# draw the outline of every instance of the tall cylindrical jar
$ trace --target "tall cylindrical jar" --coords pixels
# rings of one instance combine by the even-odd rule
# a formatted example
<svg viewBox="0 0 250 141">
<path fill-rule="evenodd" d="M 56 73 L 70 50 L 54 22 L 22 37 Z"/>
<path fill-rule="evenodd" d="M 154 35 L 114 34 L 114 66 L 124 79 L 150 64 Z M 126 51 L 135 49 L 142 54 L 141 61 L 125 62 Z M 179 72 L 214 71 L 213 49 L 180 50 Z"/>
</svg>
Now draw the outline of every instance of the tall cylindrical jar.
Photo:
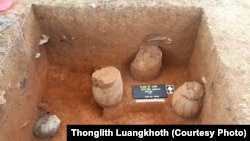
<svg viewBox="0 0 250 141">
<path fill-rule="evenodd" d="M 108 66 L 95 71 L 92 75 L 92 90 L 94 98 L 98 105 L 104 108 L 113 107 L 117 105 L 121 102 L 123 94 L 123 85 L 122 78 L 120 72 L 117 68 L 112 66 Z"/>
</svg>

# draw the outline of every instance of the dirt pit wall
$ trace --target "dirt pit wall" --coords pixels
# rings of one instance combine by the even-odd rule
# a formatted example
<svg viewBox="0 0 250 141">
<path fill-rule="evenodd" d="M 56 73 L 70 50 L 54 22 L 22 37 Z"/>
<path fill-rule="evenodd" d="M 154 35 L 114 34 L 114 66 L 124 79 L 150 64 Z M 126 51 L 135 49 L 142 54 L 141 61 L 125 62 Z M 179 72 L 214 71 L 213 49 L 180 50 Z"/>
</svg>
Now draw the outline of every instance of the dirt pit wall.
<svg viewBox="0 0 250 141">
<path fill-rule="evenodd" d="M 0 130 L 1 134 L 0 136 L 0 140 L 35 140 L 32 130 L 34 126 L 34 123 L 40 115 L 39 110 L 37 106 L 46 88 L 46 79 L 48 63 L 45 50 L 37 46 L 41 35 L 39 24 L 32 10 L 30 13 L 28 14 L 21 30 L 16 37 L 9 49 L 8 52 L 4 58 L 1 63 L 0 84 L 0 90 L 5 93 L 4 98 L 6 100 L 6 104 L 0 105 Z M 35 59 L 35 54 L 39 52 L 42 53 L 44 57 L 40 60 Z"/>
<path fill-rule="evenodd" d="M 189 74 L 191 79 L 201 83 L 205 88 L 206 93 L 204 97 L 203 108 L 199 118 L 200 124 L 228 124 L 237 123 L 238 121 L 236 120 L 234 111 L 232 110 L 232 106 L 230 101 L 232 101 L 229 94 L 230 92 L 230 88 L 229 84 L 231 83 L 230 80 L 226 79 L 227 72 L 226 71 L 227 68 L 222 64 L 218 56 L 212 35 L 211 35 L 209 27 L 207 23 L 207 16 L 205 12 L 202 17 L 202 18 L 195 43 L 195 47 L 194 47 L 192 55 L 189 62 Z"/>
<path fill-rule="evenodd" d="M 152 35 L 159 35 L 167 39 L 158 41 L 163 53 L 163 60 L 164 65 L 172 65 L 183 66 L 188 65 L 188 61 L 191 55 L 201 18 L 202 11 L 200 8 L 190 7 L 174 7 L 172 6 L 156 8 L 148 8 L 140 7 L 136 8 L 132 7 L 124 7 L 118 10 L 109 7 L 99 8 L 85 7 L 87 8 L 67 8 L 40 6 L 34 6 L 33 8 L 43 31 L 43 32 L 51 37 L 49 44 L 46 44 L 48 57 L 50 63 L 73 67 L 84 65 L 87 63 L 98 65 L 114 65 L 129 64 L 137 52 L 144 40 L 150 40 Z"/>
<path fill-rule="evenodd" d="M 227 123 L 234 122 L 230 115 L 229 102 L 223 92 L 228 86 L 223 80 L 223 69 L 213 48 L 213 39 L 206 24 L 206 18 L 201 8 L 168 6 L 164 7 L 123 7 L 119 8 L 101 7 L 94 8 L 90 7 L 78 8 L 74 7 L 68 8 L 39 5 L 33 5 L 31 10 L 26 19 L 23 28 L 17 39 L 4 60 L 1 72 L 1 89 L 5 91 L 6 104 L 1 106 L 1 130 L 4 134 L 0 139 L 12 138 L 19 141 L 24 136 L 23 140 L 39 140 L 32 133 L 35 120 L 42 115 L 48 113 L 55 113 L 62 121 L 62 125 L 58 132 L 52 140 L 66 140 L 66 124 L 104 124 L 191 124 L 214 123 Z M 202 83 L 206 90 L 201 113 L 199 117 L 191 119 L 185 119 L 175 114 L 171 104 L 171 95 L 162 103 L 137 103 L 133 100 L 131 86 L 138 84 L 172 84 L 177 88 L 185 82 L 192 80 Z M 105 109 L 98 106 L 94 100 L 91 89 L 91 75 L 95 70 L 107 66 L 115 66 L 120 70 L 124 85 L 123 99 L 119 105 L 113 108 Z M 163 54 L 161 73 L 155 80 L 140 82 L 133 79 L 130 74 L 129 65 L 133 60 L 141 44 L 145 43 L 158 44 Z M 42 33 L 50 37 L 47 44 L 38 45 Z M 11 131 L 23 129 L 14 138 Z"/>
</svg>

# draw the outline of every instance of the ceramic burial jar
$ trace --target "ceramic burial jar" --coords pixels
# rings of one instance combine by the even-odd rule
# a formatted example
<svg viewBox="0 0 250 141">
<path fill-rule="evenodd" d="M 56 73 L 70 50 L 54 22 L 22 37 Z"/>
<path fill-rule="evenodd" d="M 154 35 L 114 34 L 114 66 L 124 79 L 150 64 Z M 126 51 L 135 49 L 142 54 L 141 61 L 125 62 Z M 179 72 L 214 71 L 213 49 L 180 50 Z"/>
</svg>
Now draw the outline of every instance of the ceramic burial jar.
<svg viewBox="0 0 250 141">
<path fill-rule="evenodd" d="M 172 99 L 172 106 L 174 111 L 179 115 L 183 117 L 188 118 L 194 117 L 198 115 L 201 109 L 202 105 L 202 98 L 204 94 L 204 89 L 202 85 L 200 83 L 196 82 L 185 82 L 183 85 L 178 88 L 177 89 L 174 93 Z"/>
<path fill-rule="evenodd" d="M 121 75 L 119 70 L 116 68 L 112 66 L 108 66 L 97 70 L 92 74 L 92 90 L 94 98 L 98 105 L 104 108 L 113 107 L 117 105 L 121 102 L 123 94 L 123 84 Z"/>
</svg>

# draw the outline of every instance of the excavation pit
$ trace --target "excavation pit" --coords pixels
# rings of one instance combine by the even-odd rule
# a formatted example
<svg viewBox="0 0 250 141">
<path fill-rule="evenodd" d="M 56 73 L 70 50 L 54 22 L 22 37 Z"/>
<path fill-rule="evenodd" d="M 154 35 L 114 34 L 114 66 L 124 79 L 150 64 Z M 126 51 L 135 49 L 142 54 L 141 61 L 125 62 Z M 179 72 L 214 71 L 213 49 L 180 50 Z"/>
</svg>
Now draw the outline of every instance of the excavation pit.
<svg viewBox="0 0 250 141">
<path fill-rule="evenodd" d="M 223 76 L 219 71 L 219 64 L 216 53 L 212 47 L 213 41 L 206 23 L 206 16 L 202 8 L 192 7 L 180 7 L 168 5 L 161 7 L 137 7 L 125 6 L 117 9 L 103 6 L 95 8 L 91 7 L 77 8 L 53 7 L 34 4 L 26 18 L 21 32 L 3 62 L 2 78 L 1 87 L 6 93 L 5 98 L 7 102 L 1 108 L 1 126 L 6 129 L 2 132 L 6 138 L 13 138 L 12 133 L 18 130 L 15 140 L 35 140 L 32 132 L 35 121 L 41 116 L 47 113 L 55 114 L 61 119 L 61 126 L 56 135 L 50 140 L 66 140 L 66 124 L 195 124 L 229 122 L 231 117 L 226 114 L 222 105 L 226 106 L 228 102 L 223 100 L 223 94 L 214 99 L 210 97 L 210 93 L 219 93 L 223 90 L 215 85 L 223 80 Z M 189 119 L 183 118 L 174 113 L 171 103 L 172 95 L 169 95 L 165 102 L 147 103 L 136 103 L 132 97 L 132 86 L 143 84 L 160 84 L 173 85 L 177 88 L 187 81 L 196 81 L 202 84 L 206 89 L 201 112 L 198 117 Z M 96 104 L 92 92 L 91 75 L 96 70 L 107 66 L 115 66 L 121 73 L 123 84 L 123 96 L 121 102 L 115 107 L 104 109 Z M 158 45 L 162 52 L 162 65 L 159 76 L 153 80 L 142 82 L 134 80 L 130 72 L 130 64 L 136 55 L 141 44 L 146 41 Z M 41 45 L 39 43 L 42 34 L 49 36 L 48 42 Z"/>
</svg>

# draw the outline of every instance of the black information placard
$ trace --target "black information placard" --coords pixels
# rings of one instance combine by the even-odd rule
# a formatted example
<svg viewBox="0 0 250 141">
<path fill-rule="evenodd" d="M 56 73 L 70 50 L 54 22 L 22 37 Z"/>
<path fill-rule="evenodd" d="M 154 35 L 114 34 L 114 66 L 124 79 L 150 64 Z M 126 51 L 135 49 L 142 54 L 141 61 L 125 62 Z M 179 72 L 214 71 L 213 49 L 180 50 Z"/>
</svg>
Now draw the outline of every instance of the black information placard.
<svg viewBox="0 0 250 141">
<path fill-rule="evenodd" d="M 136 99 L 145 99 L 162 98 L 167 98 L 167 93 L 166 88 L 164 84 L 160 84 L 156 85 L 135 85 L 132 87 L 133 91 L 133 98 Z"/>
<path fill-rule="evenodd" d="M 151 139 L 159 141 L 165 141 L 172 140 L 170 141 L 179 140 L 184 140 L 182 139 L 189 140 L 193 139 L 204 140 L 226 140 L 231 139 L 239 141 L 249 141 L 250 139 L 249 137 L 250 127 L 249 125 L 67 125 L 67 141 L 80 141 L 84 140 L 89 141 L 97 140 L 104 141 L 109 141 L 113 139 L 121 139 L 119 140 L 125 139 L 138 140 L 138 141 Z"/>
</svg>

